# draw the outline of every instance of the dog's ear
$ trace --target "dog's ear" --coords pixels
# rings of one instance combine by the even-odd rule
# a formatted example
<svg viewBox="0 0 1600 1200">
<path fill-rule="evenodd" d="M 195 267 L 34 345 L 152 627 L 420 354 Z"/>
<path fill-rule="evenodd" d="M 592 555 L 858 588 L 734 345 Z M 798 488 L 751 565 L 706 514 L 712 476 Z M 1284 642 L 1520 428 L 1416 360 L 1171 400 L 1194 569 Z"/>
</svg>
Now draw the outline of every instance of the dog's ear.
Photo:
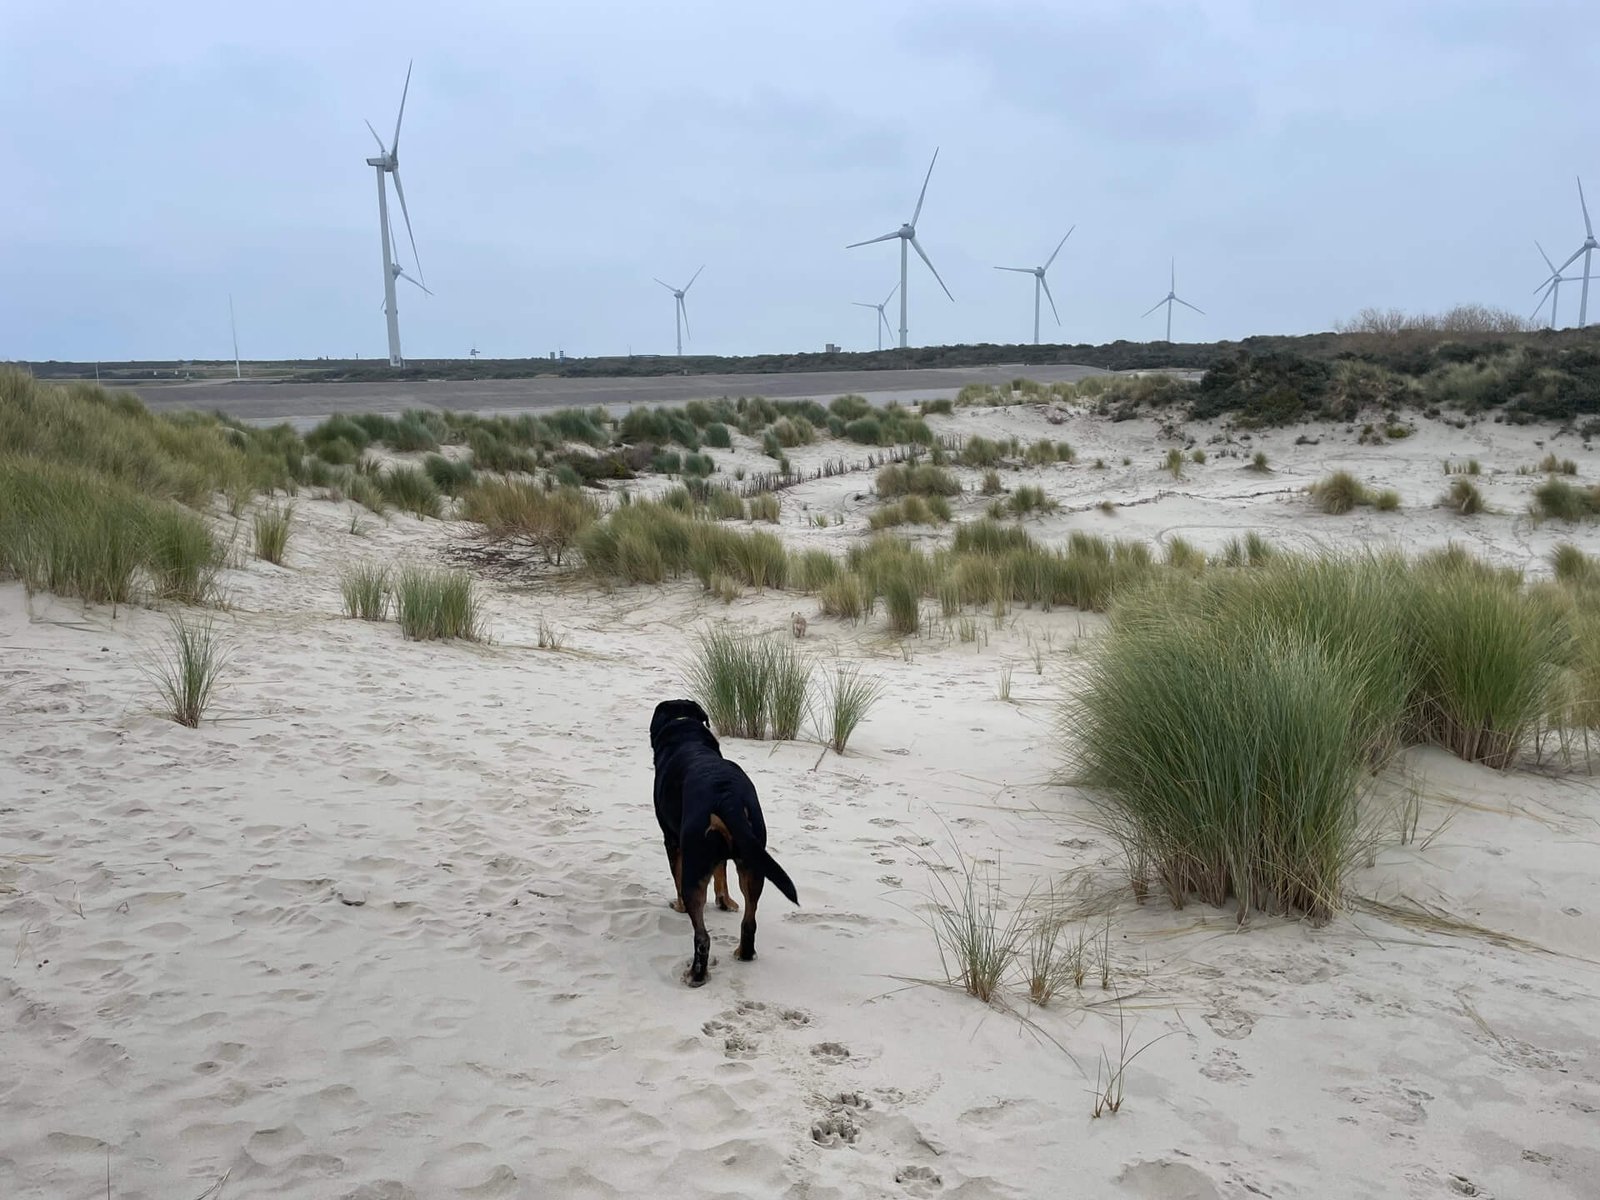
<svg viewBox="0 0 1600 1200">
<path fill-rule="evenodd" d="M 687 702 L 692 709 L 692 715 L 702 724 L 709 728 L 710 724 L 709 716 L 701 706 L 696 702 L 691 700 Z"/>
</svg>

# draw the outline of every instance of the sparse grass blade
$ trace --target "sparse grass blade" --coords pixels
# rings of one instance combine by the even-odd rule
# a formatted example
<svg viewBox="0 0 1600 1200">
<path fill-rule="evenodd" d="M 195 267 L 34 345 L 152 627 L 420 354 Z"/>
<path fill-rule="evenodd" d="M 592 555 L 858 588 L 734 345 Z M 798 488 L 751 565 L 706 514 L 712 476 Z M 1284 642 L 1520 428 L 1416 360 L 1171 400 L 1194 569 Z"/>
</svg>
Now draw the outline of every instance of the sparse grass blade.
<svg viewBox="0 0 1600 1200">
<path fill-rule="evenodd" d="M 159 694 L 163 714 L 179 724 L 195 729 L 212 703 L 219 680 L 228 658 L 226 647 L 210 620 L 190 624 L 178 615 L 171 618 L 169 642 L 157 655 L 155 662 L 147 671 Z"/>
<path fill-rule="evenodd" d="M 861 675 L 856 666 L 841 666 L 825 678 L 822 704 L 823 740 L 838 754 L 843 755 L 855 730 L 881 696 L 885 686 L 882 680 Z"/>
<path fill-rule="evenodd" d="M 265 506 L 256 513 L 253 520 L 255 556 L 276 565 L 282 565 L 290 534 L 293 514 L 293 504 Z"/>
<path fill-rule="evenodd" d="M 340 586 L 346 615 L 352 618 L 371 621 L 383 621 L 387 615 L 390 591 L 390 574 L 387 567 L 369 563 L 361 563 L 348 568 L 341 573 Z"/>
</svg>

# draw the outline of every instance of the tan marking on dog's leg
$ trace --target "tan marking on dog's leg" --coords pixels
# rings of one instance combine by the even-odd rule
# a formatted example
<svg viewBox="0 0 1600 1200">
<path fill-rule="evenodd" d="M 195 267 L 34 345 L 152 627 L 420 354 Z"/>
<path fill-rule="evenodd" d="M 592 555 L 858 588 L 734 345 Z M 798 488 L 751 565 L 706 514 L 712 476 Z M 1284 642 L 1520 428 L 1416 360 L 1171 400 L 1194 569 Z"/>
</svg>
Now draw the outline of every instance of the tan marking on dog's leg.
<svg viewBox="0 0 1600 1200">
<path fill-rule="evenodd" d="M 727 875 L 727 866 L 725 862 L 720 864 L 715 868 L 713 878 L 717 907 L 724 911 L 739 912 L 739 904 L 733 900 L 729 893 Z"/>
</svg>

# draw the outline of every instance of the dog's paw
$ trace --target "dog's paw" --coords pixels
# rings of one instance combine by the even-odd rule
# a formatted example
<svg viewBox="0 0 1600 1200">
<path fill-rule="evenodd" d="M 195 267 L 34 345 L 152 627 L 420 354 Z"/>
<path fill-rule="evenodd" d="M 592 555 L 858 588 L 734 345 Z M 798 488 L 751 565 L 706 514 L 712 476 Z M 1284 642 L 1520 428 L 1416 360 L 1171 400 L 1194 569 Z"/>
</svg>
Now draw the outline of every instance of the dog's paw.
<svg viewBox="0 0 1600 1200">
<path fill-rule="evenodd" d="M 673 911 L 680 914 L 685 912 L 685 906 L 681 899 L 675 898 L 669 902 L 669 908 Z"/>
<path fill-rule="evenodd" d="M 747 952 L 742 949 L 738 949 L 735 955 L 736 959 L 743 962 L 748 962 L 753 961 L 756 957 L 756 953 L 753 948 Z"/>
<path fill-rule="evenodd" d="M 708 977 L 708 973 L 702 975 L 697 978 L 691 968 L 686 968 L 682 977 L 683 982 L 688 986 L 694 988 L 702 987 L 707 981 Z"/>
<path fill-rule="evenodd" d="M 738 903 L 730 897 L 718 897 L 716 901 L 717 906 L 721 911 L 735 912 L 739 911 L 740 907 Z"/>
</svg>

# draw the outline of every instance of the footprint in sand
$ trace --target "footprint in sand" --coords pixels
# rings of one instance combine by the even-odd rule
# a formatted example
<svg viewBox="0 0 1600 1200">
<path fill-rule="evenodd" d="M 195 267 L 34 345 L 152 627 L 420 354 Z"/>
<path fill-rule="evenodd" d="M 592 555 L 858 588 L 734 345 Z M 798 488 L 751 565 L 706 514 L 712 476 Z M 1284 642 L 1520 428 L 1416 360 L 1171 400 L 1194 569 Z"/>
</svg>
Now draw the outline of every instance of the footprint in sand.
<svg viewBox="0 0 1600 1200">
<path fill-rule="evenodd" d="M 850 1108 L 840 1107 L 834 1109 L 824 1117 L 814 1122 L 811 1128 L 812 1139 L 818 1144 L 832 1148 L 855 1144 L 861 1136 L 861 1128 Z"/>
<path fill-rule="evenodd" d="M 809 1025 L 812 1019 L 810 1014 L 801 1009 L 768 1005 L 764 1002 L 744 1000 L 703 1023 L 702 1032 L 706 1037 L 722 1038 L 725 1056 L 732 1059 L 751 1059 L 759 1052 L 761 1043 L 758 1035 L 773 1032 L 781 1027 L 800 1028 Z"/>
<path fill-rule="evenodd" d="M 1220 999 L 1213 1009 L 1203 1015 L 1204 1022 L 1219 1036 L 1231 1040 L 1239 1040 L 1249 1036 L 1253 1029 L 1255 1017 L 1240 1008 L 1229 998 Z"/>
<path fill-rule="evenodd" d="M 896 1173 L 895 1181 L 903 1186 L 910 1195 L 921 1197 L 931 1196 L 942 1189 L 943 1183 L 941 1176 L 931 1168 L 918 1165 L 911 1165 L 900 1168 Z"/>
<path fill-rule="evenodd" d="M 851 1057 L 849 1049 L 841 1043 L 833 1042 L 824 1042 L 813 1045 L 811 1052 L 813 1056 L 826 1062 L 839 1063 L 846 1061 Z"/>
</svg>

